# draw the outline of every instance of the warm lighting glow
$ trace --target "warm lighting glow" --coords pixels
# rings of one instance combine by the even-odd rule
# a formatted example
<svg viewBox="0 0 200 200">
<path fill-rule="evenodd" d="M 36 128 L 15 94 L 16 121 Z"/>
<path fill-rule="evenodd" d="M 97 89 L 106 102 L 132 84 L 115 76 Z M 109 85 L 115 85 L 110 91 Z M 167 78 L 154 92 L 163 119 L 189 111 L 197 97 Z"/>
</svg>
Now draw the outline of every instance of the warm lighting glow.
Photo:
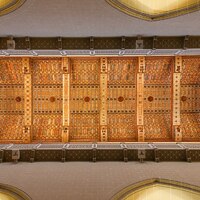
<svg viewBox="0 0 200 200">
<path fill-rule="evenodd" d="M 197 2 L 197 0 L 119 0 L 121 3 L 136 10 L 144 12 L 148 14 L 154 15 L 161 14 L 173 11 L 175 10 L 187 8 L 191 6 L 191 5 L 195 5 Z"/>
<path fill-rule="evenodd" d="M 193 12 L 200 9 L 200 0 L 107 0 L 110 4 L 122 11 L 130 15 L 136 16 L 136 17 L 148 20 L 157 20 L 169 18 L 174 17 L 191 12 Z"/>
<path fill-rule="evenodd" d="M 16 199 L 7 194 L 3 193 L 0 192 L 0 200 L 16 200 Z"/>
<path fill-rule="evenodd" d="M 0 0 L 0 9 L 3 9 L 7 7 L 12 4 L 13 0 Z"/>
<path fill-rule="evenodd" d="M 7 14 L 13 11 L 21 6 L 25 1 L 26 0 L 0 0 L 0 16 L 6 14 Z"/>
<path fill-rule="evenodd" d="M 158 178 L 160 179 L 149 179 L 129 186 L 118 192 L 112 199 L 113 200 L 200 200 L 200 188 L 197 186 L 191 185 L 186 183 L 174 181 L 172 180 L 162 179 Z"/>
<path fill-rule="evenodd" d="M 189 190 L 183 189 L 178 187 L 165 185 L 159 184 L 156 184 L 149 186 L 136 191 L 132 193 L 131 193 L 124 198 L 122 199 L 125 200 L 200 200 L 200 198 L 199 194 Z"/>
</svg>

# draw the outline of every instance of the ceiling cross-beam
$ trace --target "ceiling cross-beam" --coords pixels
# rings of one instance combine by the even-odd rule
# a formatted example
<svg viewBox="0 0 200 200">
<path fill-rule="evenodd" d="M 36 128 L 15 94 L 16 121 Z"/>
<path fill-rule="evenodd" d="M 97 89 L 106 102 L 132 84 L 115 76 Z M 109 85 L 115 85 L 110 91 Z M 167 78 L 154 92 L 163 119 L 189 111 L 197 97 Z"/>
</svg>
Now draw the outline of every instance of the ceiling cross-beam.
<svg viewBox="0 0 200 200">
<path fill-rule="evenodd" d="M 107 73 L 108 67 L 107 58 L 103 57 L 102 59 L 101 57 L 101 64 L 100 62 L 101 67 L 100 82 L 100 94 L 101 98 L 100 106 L 100 141 L 102 142 L 106 142 L 108 140 L 107 129 L 107 85 L 108 77 Z"/>
<path fill-rule="evenodd" d="M 32 77 L 31 70 L 30 59 L 28 58 L 22 58 L 22 62 L 24 74 L 24 116 L 24 125 L 23 127 L 24 141 L 22 142 L 26 143 L 30 143 L 32 139 L 32 103 Z"/>
<path fill-rule="evenodd" d="M 144 101 L 144 81 L 145 63 L 145 57 L 139 57 L 138 60 L 139 61 L 138 64 L 137 82 L 137 117 L 138 135 L 138 141 L 140 142 L 144 142 L 145 138 L 144 127 L 144 105 L 143 107 Z"/>
<path fill-rule="evenodd" d="M 15 50 L 91 50 L 102 49 L 100 50 L 107 49 L 136 49 L 136 41 L 138 38 L 138 36 L 130 37 L 81 37 L 74 38 L 62 37 L 19 37 L 11 36 L 15 42 Z M 140 36 L 143 41 L 143 48 L 146 49 L 182 49 L 187 48 L 192 49 L 196 49 L 200 48 L 200 36 L 152 36 L 144 37 Z M 7 42 L 11 37 L 0 37 L 0 50 L 7 50 Z M 156 39 L 156 46 L 155 43 L 155 37 Z"/>
<path fill-rule="evenodd" d="M 182 62 L 182 57 L 180 56 L 175 56 L 175 65 L 173 75 L 173 102 L 172 100 L 173 108 L 173 128 L 172 132 L 174 132 L 175 141 L 178 142 L 182 141 L 182 136 L 181 129 L 180 124 L 181 126 L 180 113 L 180 102 L 181 96 L 180 98 L 180 93 L 181 83 L 180 85 L 181 80 Z"/>
<path fill-rule="evenodd" d="M 62 64 L 63 80 L 63 123 L 62 138 L 62 142 L 68 142 L 69 140 L 69 134 L 70 116 L 70 59 L 66 57 L 65 56 L 62 60 Z"/>
</svg>

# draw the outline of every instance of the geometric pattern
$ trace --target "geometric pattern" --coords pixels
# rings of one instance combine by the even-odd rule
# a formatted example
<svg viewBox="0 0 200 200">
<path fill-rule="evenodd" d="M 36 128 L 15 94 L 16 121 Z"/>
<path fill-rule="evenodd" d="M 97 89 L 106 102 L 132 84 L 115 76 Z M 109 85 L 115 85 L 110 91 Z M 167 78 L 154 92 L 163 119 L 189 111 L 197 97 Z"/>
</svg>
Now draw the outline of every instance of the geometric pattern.
<svg viewBox="0 0 200 200">
<path fill-rule="evenodd" d="M 183 57 L 183 65 L 181 83 L 181 124 L 183 141 L 200 141 L 200 117 L 200 69 L 200 59 L 199 57 L 195 57 L 189 56 L 191 57 Z"/>
<path fill-rule="evenodd" d="M 184 141 L 200 141 L 200 113 L 191 113 L 185 114 L 181 114 L 181 119 L 182 123 L 181 128 L 182 126 L 183 140 Z"/>
<path fill-rule="evenodd" d="M 139 143 L 98 143 L 94 144 L 90 143 L 72 143 L 68 144 L 35 144 L 23 145 L 0 145 L 0 162 L 12 162 L 12 150 L 20 150 L 20 157 L 19 161 L 33 162 L 34 161 L 57 161 L 61 162 L 68 161 L 123 161 L 139 161 L 138 154 L 138 150 L 145 149 L 145 157 L 144 161 L 189 161 L 187 162 L 196 161 L 200 161 L 200 147 L 198 143 L 178 143 L 180 144 L 172 143 L 153 143 L 149 144 Z"/>
<path fill-rule="evenodd" d="M 136 141 L 137 139 L 136 111 L 136 74 L 138 62 L 138 58 L 108 58 L 108 77 L 107 100 L 108 122 L 108 141 Z"/>
<path fill-rule="evenodd" d="M 100 122 L 99 112 L 100 96 L 100 90 L 99 86 L 100 82 L 100 59 L 96 58 L 89 59 L 85 58 L 72 58 L 70 64 L 71 62 L 70 77 L 71 77 L 70 84 L 70 96 L 71 94 L 70 103 L 71 104 L 70 111 L 71 115 L 70 116 L 70 141 L 99 141 L 99 134 L 100 128 L 99 130 Z"/>
<path fill-rule="evenodd" d="M 159 150 L 156 155 L 157 161 L 186 161 L 186 151 L 184 150 Z"/>
<path fill-rule="evenodd" d="M 57 142 L 61 141 L 62 125 L 62 115 L 57 115 L 51 114 L 53 115 L 45 115 L 41 114 L 41 115 L 34 116 L 33 121 L 33 141 L 55 142 Z"/>
<path fill-rule="evenodd" d="M 170 141 L 172 136 L 171 135 L 171 122 L 170 118 L 171 118 L 170 114 L 164 114 L 161 113 L 157 114 L 145 114 L 144 120 L 145 128 L 145 137 L 146 141 Z"/>
<path fill-rule="evenodd" d="M 150 56 L 145 57 L 144 81 L 142 97 L 138 100 L 138 79 L 140 60 L 138 57 L 124 57 L 105 57 L 105 59 L 98 57 L 70 57 L 67 65 L 63 67 L 63 58 L 59 57 L 38 57 L 30 58 L 28 64 L 23 61 L 27 58 L 0 58 L 0 143 L 22 143 L 27 141 L 27 131 L 30 131 L 31 139 L 32 143 L 50 143 L 63 141 L 63 130 L 69 132 L 69 141 L 74 142 L 95 142 L 102 141 L 101 134 L 104 128 L 106 131 L 106 140 L 109 142 L 134 142 L 138 141 L 138 133 L 137 118 L 140 111 L 136 108 L 140 100 L 143 105 L 142 110 L 144 118 L 144 137 L 146 142 L 162 141 L 165 142 L 174 141 L 173 131 L 174 131 L 172 115 L 173 107 L 172 103 L 176 93 L 173 93 L 177 87 L 173 87 L 173 77 L 175 66 L 175 57 L 156 57 Z M 187 57 L 182 57 L 182 67 L 180 73 L 180 99 L 176 100 L 180 103 L 180 129 L 183 141 L 200 141 L 200 66 L 200 56 L 189 56 Z M 69 102 L 69 107 L 67 106 L 69 117 L 69 124 L 66 128 L 63 124 L 64 117 L 63 109 L 65 101 Z M 102 111 L 103 105 L 105 109 L 106 123 L 102 126 Z M 65 71 L 66 66 L 69 77 L 67 84 L 63 84 Z M 30 71 L 26 72 L 25 68 L 26 64 L 30 66 Z M 106 69 L 103 68 L 103 60 L 106 61 Z M 27 76 L 29 84 L 31 86 L 27 88 Z M 62 94 L 69 91 L 67 97 Z M 31 121 L 27 126 L 27 117 Z M 27 116 L 27 110 L 29 110 L 29 115 Z M 27 108 L 28 104 L 31 108 Z"/>
<path fill-rule="evenodd" d="M 71 114 L 71 118 L 70 130 L 70 141 L 99 141 L 99 114 L 93 113 L 95 114 L 83 114 L 79 113 L 81 114 Z"/>
<path fill-rule="evenodd" d="M 0 140 L 8 143 L 9 142 L 13 142 L 22 143 L 23 137 L 24 139 L 23 133 L 22 124 L 24 124 L 24 119 L 23 115 L 0 115 Z"/>
<path fill-rule="evenodd" d="M 130 141 L 136 141 L 137 136 L 136 133 L 136 115 L 134 114 L 125 113 L 123 114 L 117 114 L 113 113 L 115 114 L 108 114 L 108 141 Z"/>
<path fill-rule="evenodd" d="M 61 142 L 62 126 L 62 77 L 61 58 L 35 58 L 31 60 L 32 73 L 33 89 L 33 118 L 32 139 L 33 141 L 56 142 Z"/>
<path fill-rule="evenodd" d="M 174 57 L 149 57 L 145 59 L 146 65 L 146 69 L 144 75 L 144 121 L 145 137 L 146 141 L 168 141 L 172 140 L 171 127 L 171 103 L 172 85 L 171 87 L 172 81 L 172 70 L 174 66 Z"/>
<path fill-rule="evenodd" d="M 22 143 L 22 142 L 24 138 L 23 134 L 24 114 L 24 77 L 22 65 L 22 58 L 0 58 L 0 140 L 4 142 L 13 142 Z"/>
</svg>

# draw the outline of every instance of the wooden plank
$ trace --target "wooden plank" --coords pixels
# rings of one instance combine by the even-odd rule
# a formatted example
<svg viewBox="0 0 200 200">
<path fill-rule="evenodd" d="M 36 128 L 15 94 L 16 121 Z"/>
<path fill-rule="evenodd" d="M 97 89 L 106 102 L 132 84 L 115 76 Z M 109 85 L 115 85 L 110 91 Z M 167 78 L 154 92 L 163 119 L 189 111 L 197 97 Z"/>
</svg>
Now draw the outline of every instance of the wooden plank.
<svg viewBox="0 0 200 200">
<path fill-rule="evenodd" d="M 70 116 L 70 59 L 66 57 L 65 56 L 62 60 L 63 79 L 63 123 L 62 138 L 62 142 L 69 142 L 69 134 Z"/>
<path fill-rule="evenodd" d="M 180 115 L 180 98 L 181 100 L 180 93 L 180 84 L 181 80 L 182 62 L 182 57 L 180 56 L 175 56 L 175 66 L 173 76 L 173 130 L 172 130 L 174 133 L 175 141 L 178 142 L 182 141 L 182 134 L 180 124 L 181 126 Z"/>
<path fill-rule="evenodd" d="M 107 83 L 108 79 L 107 70 L 107 58 L 103 58 L 105 57 L 101 58 L 101 66 L 100 83 L 100 93 L 101 97 L 100 110 L 100 141 L 102 142 L 106 142 L 108 138 L 107 133 Z"/>
<path fill-rule="evenodd" d="M 32 130 L 32 79 L 30 62 L 29 58 L 22 58 L 22 62 L 24 74 L 24 118 L 23 135 L 24 133 L 23 142 L 26 143 L 31 143 L 32 137 L 31 128 Z"/>
<path fill-rule="evenodd" d="M 138 140 L 139 142 L 143 142 L 145 140 L 144 125 L 144 109 L 143 105 L 144 93 L 144 81 L 145 63 L 145 57 L 138 57 L 139 61 L 137 77 L 137 117 L 138 135 Z"/>
</svg>

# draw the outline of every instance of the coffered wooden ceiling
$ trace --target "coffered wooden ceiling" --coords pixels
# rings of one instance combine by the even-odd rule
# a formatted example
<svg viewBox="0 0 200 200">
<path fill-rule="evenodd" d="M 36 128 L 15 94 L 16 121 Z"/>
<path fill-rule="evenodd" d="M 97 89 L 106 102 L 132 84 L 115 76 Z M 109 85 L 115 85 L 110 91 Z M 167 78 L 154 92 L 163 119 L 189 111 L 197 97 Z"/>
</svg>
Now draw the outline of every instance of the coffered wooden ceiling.
<svg viewBox="0 0 200 200">
<path fill-rule="evenodd" d="M 27 0 L 20 8 L 9 14 L 0 17 L 0 36 L 9 36 L 7 35 L 22 36 L 46 37 L 53 36 L 51 37 L 61 36 L 70 37 L 109 36 L 134 36 L 138 35 L 149 36 L 160 35 L 164 36 L 191 35 L 200 35 L 200 25 L 199 21 L 200 15 L 199 11 L 175 18 L 171 19 L 154 22 L 149 22 L 132 17 L 114 8 L 104 0 L 84 0 L 84 4 L 82 0 L 70 0 L 66 1 L 60 0 L 55 1 L 53 0 L 46 1 L 34 0 Z"/>
<path fill-rule="evenodd" d="M 200 56 L 187 57 L 178 56 L 160 57 L 141 57 L 62 57 L 48 57 L 30 58 L 26 57 L 10 58 L 0 58 L 0 142 L 6 143 L 55 142 L 84 142 L 88 141 L 93 142 L 129 142 L 144 141 L 148 142 L 185 141 L 200 141 L 200 122 L 199 118 L 200 108 Z"/>
</svg>

